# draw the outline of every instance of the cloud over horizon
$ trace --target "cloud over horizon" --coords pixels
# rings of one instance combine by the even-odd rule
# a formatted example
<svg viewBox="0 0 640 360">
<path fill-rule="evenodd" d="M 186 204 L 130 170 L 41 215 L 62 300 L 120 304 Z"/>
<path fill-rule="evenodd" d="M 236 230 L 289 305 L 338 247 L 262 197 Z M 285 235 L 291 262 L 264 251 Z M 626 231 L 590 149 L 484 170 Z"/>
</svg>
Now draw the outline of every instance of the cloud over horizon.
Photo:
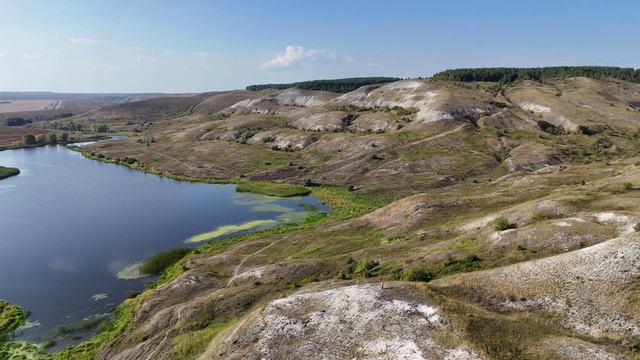
<svg viewBox="0 0 640 360">
<path fill-rule="evenodd" d="M 76 45 L 91 45 L 95 44 L 104 43 L 105 41 L 95 39 L 91 38 L 79 37 L 69 37 L 68 39 L 71 44 Z"/>
<path fill-rule="evenodd" d="M 28 60 L 34 60 L 41 59 L 44 55 L 40 53 L 31 54 L 29 53 L 25 53 L 27 54 L 23 54 L 22 58 Z"/>
<path fill-rule="evenodd" d="M 300 46 L 288 45 L 286 48 L 284 53 L 279 54 L 273 59 L 261 65 L 260 69 L 264 70 L 275 69 L 279 69 L 281 70 L 299 67 L 305 64 L 310 65 L 317 62 L 324 61 L 333 61 L 338 59 L 337 55 L 333 52 L 325 50 L 311 49 L 306 49 Z"/>
</svg>

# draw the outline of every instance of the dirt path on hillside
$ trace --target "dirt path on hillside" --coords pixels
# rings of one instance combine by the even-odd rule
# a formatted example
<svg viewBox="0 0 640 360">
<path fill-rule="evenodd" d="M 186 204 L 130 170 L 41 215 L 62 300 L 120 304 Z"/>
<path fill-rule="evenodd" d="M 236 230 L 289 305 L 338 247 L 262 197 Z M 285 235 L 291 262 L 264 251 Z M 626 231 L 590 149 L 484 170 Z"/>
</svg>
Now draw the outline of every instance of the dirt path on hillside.
<svg viewBox="0 0 640 360">
<path fill-rule="evenodd" d="M 454 133 L 458 132 L 462 130 L 468 126 L 468 124 L 463 124 L 451 130 L 446 131 L 436 135 L 423 139 L 407 144 L 404 145 L 400 148 L 405 148 L 431 141 L 440 138 L 445 137 Z"/>
<path fill-rule="evenodd" d="M 272 246 L 282 241 L 287 239 L 286 237 L 279 240 L 275 241 L 264 247 L 260 249 L 255 252 L 248 255 L 244 257 L 242 261 L 234 268 L 234 272 L 232 276 L 229 280 L 227 284 L 227 287 L 231 286 L 231 285 L 233 281 L 237 276 L 242 265 L 250 258 L 255 255 L 256 255 Z"/>
<path fill-rule="evenodd" d="M 190 170 L 195 170 L 195 168 L 187 163 L 179 159 L 169 155 L 153 150 L 145 149 L 146 152 L 148 152 L 167 158 L 180 164 L 186 167 Z"/>
</svg>

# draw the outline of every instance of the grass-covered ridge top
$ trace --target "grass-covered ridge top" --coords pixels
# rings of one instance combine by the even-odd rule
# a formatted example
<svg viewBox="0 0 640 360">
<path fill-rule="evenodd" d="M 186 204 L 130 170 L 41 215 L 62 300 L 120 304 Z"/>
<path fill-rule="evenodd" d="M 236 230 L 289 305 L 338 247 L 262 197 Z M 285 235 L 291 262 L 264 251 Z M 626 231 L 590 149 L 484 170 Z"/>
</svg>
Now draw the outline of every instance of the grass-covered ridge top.
<svg viewBox="0 0 640 360">
<path fill-rule="evenodd" d="M 268 89 L 279 89 L 298 88 L 308 90 L 316 90 L 343 93 L 349 92 L 366 85 L 378 84 L 382 84 L 400 80 L 399 78 L 391 77 L 358 77 L 356 78 L 333 79 L 323 80 L 316 80 L 282 84 L 260 84 L 247 86 L 245 90 L 254 91 L 258 91 Z"/>
<path fill-rule="evenodd" d="M 434 74 L 432 78 L 438 80 L 468 82 L 497 82 L 505 84 L 509 84 L 524 80 L 544 81 L 554 79 L 561 79 L 580 76 L 597 79 L 602 79 L 611 78 L 633 82 L 640 83 L 640 69 L 627 68 L 603 66 L 557 66 L 553 67 L 516 68 L 502 67 L 476 68 L 464 68 L 447 70 Z"/>
<path fill-rule="evenodd" d="M 0 166 L 0 180 L 13 176 L 18 175 L 20 172 L 20 170 L 16 168 Z"/>
<path fill-rule="evenodd" d="M 242 182 L 237 185 L 236 190 L 238 192 L 255 193 L 269 196 L 286 197 L 304 196 L 310 194 L 311 190 L 305 187 L 297 185 L 286 184 L 267 182 Z"/>
</svg>

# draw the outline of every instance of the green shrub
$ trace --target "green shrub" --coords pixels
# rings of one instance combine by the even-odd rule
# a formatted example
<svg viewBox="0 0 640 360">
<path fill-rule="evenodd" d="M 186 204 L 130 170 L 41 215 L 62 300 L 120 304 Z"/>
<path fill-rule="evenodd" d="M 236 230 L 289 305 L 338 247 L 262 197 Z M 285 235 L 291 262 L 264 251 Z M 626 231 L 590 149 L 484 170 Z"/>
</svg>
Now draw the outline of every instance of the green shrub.
<svg viewBox="0 0 640 360">
<path fill-rule="evenodd" d="M 497 231 L 502 231 L 515 228 L 515 224 L 513 224 L 509 223 L 507 219 L 503 217 L 498 217 L 494 222 L 494 230 Z"/>
<path fill-rule="evenodd" d="M 442 263 L 435 269 L 433 271 L 433 277 L 438 278 L 452 274 L 462 272 L 467 272 L 477 270 L 482 268 L 482 260 L 476 255 L 468 255 L 462 259 L 458 260 L 451 258 L 448 259 Z"/>
<path fill-rule="evenodd" d="M 429 271 L 423 267 L 419 266 L 415 266 L 404 270 L 402 274 L 402 280 L 409 281 L 418 281 L 427 282 L 433 279 L 433 273 Z"/>
<path fill-rule="evenodd" d="M 380 263 L 374 260 L 370 260 L 364 259 L 366 260 L 359 261 L 356 265 L 353 272 L 355 276 L 362 277 L 371 277 L 375 275 Z"/>
<path fill-rule="evenodd" d="M 627 182 L 623 184 L 623 191 L 627 192 L 633 190 L 633 184 L 629 182 Z"/>
<path fill-rule="evenodd" d="M 36 141 L 36 137 L 35 136 L 31 134 L 27 134 L 22 137 L 22 143 L 25 145 L 33 145 L 37 143 Z"/>
<path fill-rule="evenodd" d="M 640 232 L 640 223 L 636 223 L 633 228 L 635 232 Z"/>
<path fill-rule="evenodd" d="M 157 275 L 161 274 L 164 270 L 175 263 L 191 251 L 190 249 L 180 248 L 176 248 L 161 252 L 144 261 L 140 268 L 140 272 L 144 274 L 153 275 Z"/>
</svg>

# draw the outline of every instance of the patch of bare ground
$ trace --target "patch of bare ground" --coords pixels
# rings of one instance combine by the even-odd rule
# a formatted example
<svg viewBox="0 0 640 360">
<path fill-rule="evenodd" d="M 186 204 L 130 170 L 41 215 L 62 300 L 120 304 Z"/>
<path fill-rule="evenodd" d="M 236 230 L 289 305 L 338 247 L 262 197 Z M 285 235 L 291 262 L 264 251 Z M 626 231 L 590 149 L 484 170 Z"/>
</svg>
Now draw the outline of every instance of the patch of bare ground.
<svg viewBox="0 0 640 360">
<path fill-rule="evenodd" d="M 368 359 L 384 359 L 388 358 L 407 359 L 480 359 L 480 356 L 465 346 L 448 346 L 438 343 L 437 339 L 443 332 L 452 333 L 456 331 L 451 323 L 410 284 L 388 283 L 385 290 L 378 283 L 325 289 L 310 289 L 269 303 L 265 308 L 253 313 L 246 322 L 242 323 L 240 331 L 234 331 L 218 348 L 210 349 L 200 358 L 253 359 L 274 359 L 300 357 L 335 359 L 351 358 Z"/>
</svg>

